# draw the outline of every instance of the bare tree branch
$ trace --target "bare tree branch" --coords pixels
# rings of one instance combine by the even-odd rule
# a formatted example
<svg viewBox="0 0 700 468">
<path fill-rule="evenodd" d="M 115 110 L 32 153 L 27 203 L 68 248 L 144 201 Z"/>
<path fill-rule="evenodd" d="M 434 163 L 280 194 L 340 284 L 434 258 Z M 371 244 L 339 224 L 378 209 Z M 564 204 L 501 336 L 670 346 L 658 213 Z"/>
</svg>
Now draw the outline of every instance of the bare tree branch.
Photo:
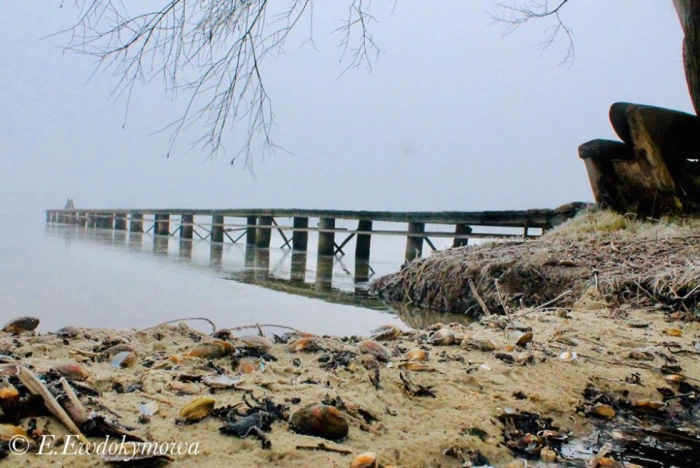
<svg viewBox="0 0 700 468">
<path fill-rule="evenodd" d="M 290 33 L 306 15 L 313 22 L 313 0 L 288 0 L 284 2 L 265 0 L 162 0 L 158 9 L 145 8 L 152 2 L 120 0 L 74 0 L 80 15 L 77 22 L 63 33 L 71 35 L 65 49 L 97 58 L 97 70 L 110 70 L 118 80 L 112 97 L 126 97 L 124 126 L 135 87 L 158 78 L 162 80 L 167 94 L 173 98 L 182 93 L 188 96 L 184 114 L 162 129 L 170 132 L 169 156 L 182 132 L 197 122 L 204 123 L 205 131 L 192 145 L 204 147 L 212 156 L 224 151 L 224 138 L 228 130 L 245 126 L 246 135 L 232 159 L 231 164 L 243 154 L 246 168 L 252 171 L 253 156 L 260 153 L 264 155 L 278 150 L 271 137 L 274 118 L 271 101 L 264 83 L 261 68 L 266 58 L 281 53 Z M 371 72 L 371 61 L 377 58 L 369 52 L 378 51 L 367 26 L 375 19 L 368 13 L 371 3 L 367 0 L 354 0 L 347 21 L 339 30 L 343 32 L 341 43 L 349 67 L 359 67 L 365 63 Z M 313 42 L 313 26 L 311 22 L 309 41 Z M 356 42 L 354 30 L 359 30 Z"/>
<path fill-rule="evenodd" d="M 73 27 L 58 33 L 70 35 L 65 50 L 88 55 L 98 59 L 95 71 L 110 70 L 118 81 L 111 97 L 126 99 L 124 126 L 136 85 L 146 84 L 158 78 L 162 81 L 167 95 L 173 99 L 182 93 L 186 96 L 184 113 L 161 130 L 170 132 L 169 156 L 182 133 L 196 123 L 204 125 L 204 131 L 191 145 L 206 149 L 210 157 L 225 152 L 224 143 L 227 135 L 245 135 L 238 143 L 231 164 L 243 155 L 245 167 L 253 173 L 254 155 L 265 155 L 280 149 L 272 140 L 274 117 L 272 103 L 263 79 L 262 67 L 267 58 L 282 53 L 292 30 L 306 17 L 309 22 L 309 42 L 314 46 L 314 0 L 114 0 L 73 0 L 79 16 Z M 366 68 L 370 72 L 381 52 L 372 35 L 372 27 L 378 20 L 370 14 L 373 0 L 347 0 L 350 4 L 345 18 L 334 32 L 340 35 L 341 62 L 348 63 L 343 73 L 352 68 Z M 546 29 L 547 37 L 539 48 L 547 48 L 562 34 L 567 37 L 569 45 L 564 63 L 573 61 L 574 51 L 572 32 L 561 19 L 560 12 L 568 0 L 558 0 L 552 8 L 548 0 L 513 0 L 512 5 L 499 4 L 500 14 L 490 16 L 496 21 L 506 23 L 511 32 L 532 19 L 552 20 L 553 24 Z M 398 0 L 388 0 L 396 7 Z"/>
<path fill-rule="evenodd" d="M 560 64 L 572 64 L 575 58 L 575 51 L 572 31 L 562 20 L 560 13 L 569 0 L 557 0 L 554 7 L 549 0 L 514 0 L 510 6 L 503 3 L 498 5 L 499 13 L 488 13 L 494 21 L 506 24 L 505 34 L 511 34 L 521 26 L 533 19 L 552 19 L 552 24 L 545 29 L 545 40 L 536 46 L 540 51 L 552 46 L 562 34 L 566 36 L 567 46 L 565 57 Z"/>
</svg>

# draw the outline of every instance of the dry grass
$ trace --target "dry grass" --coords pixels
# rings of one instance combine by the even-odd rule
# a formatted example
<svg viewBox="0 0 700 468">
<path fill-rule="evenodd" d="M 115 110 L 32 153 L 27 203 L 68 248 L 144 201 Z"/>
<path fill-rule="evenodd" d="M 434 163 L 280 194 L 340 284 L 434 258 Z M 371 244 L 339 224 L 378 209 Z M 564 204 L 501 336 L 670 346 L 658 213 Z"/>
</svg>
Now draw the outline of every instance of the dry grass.
<svg viewBox="0 0 700 468">
<path fill-rule="evenodd" d="M 638 306 L 665 306 L 670 309 L 696 314 L 700 297 L 700 219 L 648 221 L 642 222 L 606 211 L 591 211 L 582 214 L 536 240 L 493 243 L 447 250 L 410 263 L 398 273 L 380 278 L 371 289 L 386 299 L 443 311 L 478 314 L 481 310 L 469 287 L 469 280 L 474 283 L 478 293 L 492 312 L 503 312 L 504 307 L 516 309 L 536 306 L 557 297 L 566 290 L 572 291 L 561 303 L 573 302 L 590 287 L 594 287 L 611 303 L 631 302 Z"/>
</svg>

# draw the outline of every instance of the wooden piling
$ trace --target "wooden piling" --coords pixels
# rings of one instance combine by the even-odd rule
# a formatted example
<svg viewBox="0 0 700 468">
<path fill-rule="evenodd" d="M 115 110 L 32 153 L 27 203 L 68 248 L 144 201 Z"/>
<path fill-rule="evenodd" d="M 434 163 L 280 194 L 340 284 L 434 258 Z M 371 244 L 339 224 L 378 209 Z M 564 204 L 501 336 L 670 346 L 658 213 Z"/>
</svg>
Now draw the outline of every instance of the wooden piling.
<svg viewBox="0 0 700 468">
<path fill-rule="evenodd" d="M 114 223 L 113 216 L 108 214 L 101 214 L 103 215 L 99 215 L 98 221 L 99 225 L 98 227 L 104 229 L 113 229 L 114 225 Z"/>
<path fill-rule="evenodd" d="M 210 245 L 210 267 L 221 268 L 223 261 L 223 245 L 221 245 L 221 242 L 212 242 Z"/>
<path fill-rule="evenodd" d="M 358 234 L 356 242 L 355 257 L 358 260 L 368 261 L 370 257 L 371 235 L 369 234 Z M 359 220 L 357 230 L 361 232 L 372 232 L 372 220 Z"/>
<path fill-rule="evenodd" d="M 472 233 L 471 227 L 465 224 L 457 224 L 455 228 L 455 235 L 466 235 Z M 469 238 L 455 238 L 453 242 L 453 247 L 460 247 L 468 245 Z"/>
<path fill-rule="evenodd" d="M 292 249 L 291 268 L 291 275 L 290 279 L 292 282 L 303 283 L 306 277 L 307 254 L 305 251 L 297 250 Z"/>
<path fill-rule="evenodd" d="M 153 238 L 153 250 L 154 254 L 159 255 L 167 255 L 169 243 L 169 238 L 162 235 L 154 235 Z"/>
<path fill-rule="evenodd" d="M 193 239 L 194 219 L 194 214 L 183 214 L 181 217 L 181 222 L 180 235 L 181 239 Z"/>
<path fill-rule="evenodd" d="M 335 236 L 335 232 L 321 232 L 326 229 L 335 229 L 335 218 L 319 218 L 318 253 L 319 256 L 330 256 L 334 254 L 335 248 L 334 242 Z"/>
<path fill-rule="evenodd" d="M 143 214 L 137 213 L 132 213 L 130 216 L 130 232 L 143 233 Z"/>
<path fill-rule="evenodd" d="M 246 233 L 246 245 L 256 245 L 256 232 L 257 218 L 254 216 L 248 216 L 246 224 L 247 224 Z"/>
<path fill-rule="evenodd" d="M 163 235 L 170 236 L 169 227 L 169 218 L 170 218 L 169 214 L 155 214 L 155 224 L 154 235 Z"/>
<path fill-rule="evenodd" d="M 265 280 L 269 279 L 270 263 L 270 253 L 269 249 L 263 249 L 255 248 L 254 265 L 254 277 L 261 280 Z"/>
<path fill-rule="evenodd" d="M 125 214 L 115 214 L 114 225 L 114 229 L 117 230 L 125 230 L 127 229 L 126 216 Z"/>
<path fill-rule="evenodd" d="M 425 223 L 419 222 L 408 222 L 408 231 L 409 235 L 407 238 L 405 254 L 405 260 L 409 262 L 416 258 L 420 258 L 422 254 L 423 241 L 423 237 L 415 236 L 410 236 L 411 233 L 422 234 L 425 232 Z"/>
<path fill-rule="evenodd" d="M 357 258 L 356 257 L 355 263 L 354 282 L 357 284 L 361 284 L 365 283 L 369 280 L 370 274 L 370 270 L 369 261 Z"/>
<path fill-rule="evenodd" d="M 257 219 L 256 240 L 256 248 L 269 248 L 270 244 L 271 237 L 271 233 L 272 217 L 268 216 L 262 216 Z"/>
<path fill-rule="evenodd" d="M 221 243 L 224 241 L 224 216 L 220 215 L 212 215 L 211 240 L 212 242 Z"/>
<path fill-rule="evenodd" d="M 334 259 L 329 256 L 318 256 L 317 261 L 315 288 L 318 291 L 330 291 L 332 287 L 332 280 Z"/>
<path fill-rule="evenodd" d="M 308 231 L 294 231 L 292 241 L 292 250 L 300 252 L 306 252 L 308 247 Z M 309 221 L 307 217 L 293 217 L 293 227 L 296 229 L 308 229 L 308 225 Z"/>
</svg>

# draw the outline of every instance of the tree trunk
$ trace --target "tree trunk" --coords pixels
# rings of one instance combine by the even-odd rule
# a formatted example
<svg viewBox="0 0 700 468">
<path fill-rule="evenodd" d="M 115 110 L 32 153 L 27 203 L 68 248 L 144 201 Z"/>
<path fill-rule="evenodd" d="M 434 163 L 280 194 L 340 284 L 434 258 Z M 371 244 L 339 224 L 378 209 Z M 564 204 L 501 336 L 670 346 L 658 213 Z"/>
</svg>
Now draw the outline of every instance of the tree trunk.
<svg viewBox="0 0 700 468">
<path fill-rule="evenodd" d="M 683 55 L 686 78 L 691 98 L 696 114 L 700 116 L 700 0 L 673 0 L 684 34 L 683 51 Z"/>
</svg>

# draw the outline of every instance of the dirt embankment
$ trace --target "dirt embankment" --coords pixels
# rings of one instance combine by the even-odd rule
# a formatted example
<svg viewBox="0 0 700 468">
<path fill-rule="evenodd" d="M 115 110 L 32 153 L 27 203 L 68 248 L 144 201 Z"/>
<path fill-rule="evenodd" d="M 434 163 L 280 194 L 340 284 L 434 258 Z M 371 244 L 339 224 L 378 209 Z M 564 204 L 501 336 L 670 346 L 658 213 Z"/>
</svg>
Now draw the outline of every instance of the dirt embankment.
<svg viewBox="0 0 700 468">
<path fill-rule="evenodd" d="M 564 294 L 556 304 L 560 306 L 569 306 L 592 286 L 611 304 L 625 304 L 637 307 L 656 307 L 698 315 L 700 296 L 700 220 L 668 222 L 637 222 L 605 211 L 584 213 L 536 240 L 491 243 L 442 251 L 410 263 L 397 273 L 380 278 L 372 286 L 372 291 L 387 300 L 435 310 L 479 316 L 483 313 L 479 298 L 491 312 L 502 314 L 505 307 L 513 310 L 539 306 Z"/>
</svg>

